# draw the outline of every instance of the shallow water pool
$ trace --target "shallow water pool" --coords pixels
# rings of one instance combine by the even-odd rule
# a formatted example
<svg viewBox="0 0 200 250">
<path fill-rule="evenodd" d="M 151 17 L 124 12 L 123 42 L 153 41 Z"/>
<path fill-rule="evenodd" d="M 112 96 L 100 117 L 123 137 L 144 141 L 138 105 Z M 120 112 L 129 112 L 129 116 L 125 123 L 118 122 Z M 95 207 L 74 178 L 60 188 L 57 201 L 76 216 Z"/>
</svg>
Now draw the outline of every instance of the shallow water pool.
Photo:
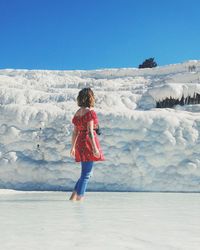
<svg viewBox="0 0 200 250">
<path fill-rule="evenodd" d="M 18 250 L 50 250 L 93 249 L 107 250 L 116 249 L 124 249 L 163 250 L 167 249 L 172 250 L 176 249 L 195 250 L 200 250 L 200 194 L 196 193 L 168 193 L 124 192 L 87 192 L 84 201 L 68 201 L 72 192 L 35 192 L 10 191 L 6 192 L 0 192 L 0 249 L 5 250 L 11 249 Z"/>
</svg>

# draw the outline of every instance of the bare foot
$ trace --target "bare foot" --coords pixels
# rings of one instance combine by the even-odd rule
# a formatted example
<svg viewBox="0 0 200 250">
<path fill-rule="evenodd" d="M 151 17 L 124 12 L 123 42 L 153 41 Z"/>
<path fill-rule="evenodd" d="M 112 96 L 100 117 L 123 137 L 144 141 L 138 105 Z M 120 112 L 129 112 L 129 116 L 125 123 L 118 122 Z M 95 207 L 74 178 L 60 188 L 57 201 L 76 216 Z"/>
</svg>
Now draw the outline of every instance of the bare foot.
<svg viewBox="0 0 200 250">
<path fill-rule="evenodd" d="M 76 191 L 73 191 L 73 192 L 69 200 L 76 201 L 77 199 L 77 195 Z"/>
<path fill-rule="evenodd" d="M 79 201 L 83 201 L 84 200 L 84 196 L 80 196 L 78 194 L 76 200 Z"/>
</svg>

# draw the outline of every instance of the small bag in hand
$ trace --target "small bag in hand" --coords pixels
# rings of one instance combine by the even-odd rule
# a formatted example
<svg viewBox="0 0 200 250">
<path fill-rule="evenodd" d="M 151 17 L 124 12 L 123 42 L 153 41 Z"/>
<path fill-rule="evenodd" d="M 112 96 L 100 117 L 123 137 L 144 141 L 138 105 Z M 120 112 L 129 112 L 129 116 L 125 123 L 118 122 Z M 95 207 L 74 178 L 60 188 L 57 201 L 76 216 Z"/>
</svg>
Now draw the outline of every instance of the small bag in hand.
<svg viewBox="0 0 200 250">
<path fill-rule="evenodd" d="M 97 129 L 95 129 L 97 134 L 100 135 L 102 132 L 99 126 L 99 123 Z"/>
</svg>

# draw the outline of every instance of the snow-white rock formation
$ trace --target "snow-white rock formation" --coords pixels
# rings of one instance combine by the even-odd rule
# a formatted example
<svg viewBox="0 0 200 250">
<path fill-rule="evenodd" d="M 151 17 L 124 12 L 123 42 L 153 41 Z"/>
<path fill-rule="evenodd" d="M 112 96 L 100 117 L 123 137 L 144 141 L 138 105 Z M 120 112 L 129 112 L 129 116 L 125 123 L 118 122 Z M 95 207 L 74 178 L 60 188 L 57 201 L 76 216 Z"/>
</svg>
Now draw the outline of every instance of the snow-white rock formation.
<svg viewBox="0 0 200 250">
<path fill-rule="evenodd" d="M 73 126 L 71 120 L 77 108 L 76 98 L 79 91 L 84 87 L 91 87 L 95 93 L 96 101 L 95 110 L 98 116 L 102 133 L 99 138 L 106 161 L 94 163 L 93 175 L 88 186 L 88 190 L 99 191 L 194 191 L 200 192 L 200 105 L 177 106 L 173 109 L 156 109 L 156 102 L 170 96 L 179 98 L 183 95 L 196 93 L 200 93 L 200 61 L 193 61 L 149 69 L 124 68 L 116 69 L 61 71 L 35 70 L 24 70 L 4 69 L 0 70 L 0 188 L 8 188 L 28 190 L 72 190 L 80 174 L 80 163 L 76 163 L 70 156 L 71 137 Z"/>
</svg>

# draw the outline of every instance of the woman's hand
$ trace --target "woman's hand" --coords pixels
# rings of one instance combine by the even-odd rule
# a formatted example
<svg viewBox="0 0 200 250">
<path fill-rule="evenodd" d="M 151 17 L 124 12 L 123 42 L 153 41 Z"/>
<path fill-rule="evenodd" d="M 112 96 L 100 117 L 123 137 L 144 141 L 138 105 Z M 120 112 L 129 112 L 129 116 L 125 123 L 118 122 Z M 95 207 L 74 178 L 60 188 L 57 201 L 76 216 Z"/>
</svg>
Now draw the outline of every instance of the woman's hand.
<svg viewBox="0 0 200 250">
<path fill-rule="evenodd" d="M 75 147 L 71 148 L 70 153 L 71 156 L 75 158 L 75 148 L 73 148 Z"/>
<path fill-rule="evenodd" d="M 100 157 L 100 153 L 98 149 L 99 148 L 95 148 L 94 150 L 93 148 L 93 155 L 98 158 Z"/>
</svg>

